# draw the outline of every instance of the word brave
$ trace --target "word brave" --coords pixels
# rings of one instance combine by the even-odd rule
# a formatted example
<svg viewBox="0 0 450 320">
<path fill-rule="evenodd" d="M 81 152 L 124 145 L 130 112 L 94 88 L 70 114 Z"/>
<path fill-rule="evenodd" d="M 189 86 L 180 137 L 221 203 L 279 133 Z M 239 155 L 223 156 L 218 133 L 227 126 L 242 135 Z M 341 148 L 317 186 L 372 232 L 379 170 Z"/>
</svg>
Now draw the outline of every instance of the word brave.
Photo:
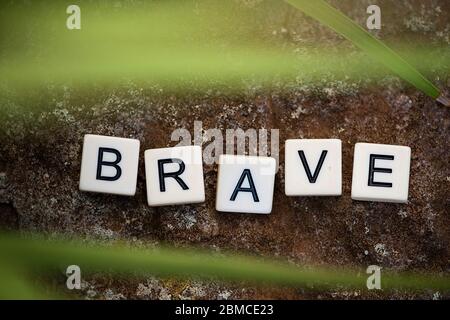
<svg viewBox="0 0 450 320">
<path fill-rule="evenodd" d="M 157 206 L 205 202 L 202 153 L 201 146 L 183 146 L 170 148 L 150 149 L 144 152 L 147 198 L 149 206 Z M 292 139 L 285 142 L 285 195 L 290 196 L 340 196 L 342 192 L 342 144 L 340 139 Z M 268 214 L 272 210 L 275 176 L 277 169 L 276 161 L 273 157 L 230 155 L 220 155 L 218 163 L 218 172 L 216 202 L 216 210 L 226 212 L 238 212 Z M 410 147 L 367 143 L 356 143 L 354 153 L 353 172 L 351 197 L 356 200 L 406 203 L 408 198 L 408 190 L 411 152 Z M 136 191 L 140 144 L 139 140 L 95 135 L 86 135 L 84 139 L 79 190 L 133 196 Z"/>
</svg>

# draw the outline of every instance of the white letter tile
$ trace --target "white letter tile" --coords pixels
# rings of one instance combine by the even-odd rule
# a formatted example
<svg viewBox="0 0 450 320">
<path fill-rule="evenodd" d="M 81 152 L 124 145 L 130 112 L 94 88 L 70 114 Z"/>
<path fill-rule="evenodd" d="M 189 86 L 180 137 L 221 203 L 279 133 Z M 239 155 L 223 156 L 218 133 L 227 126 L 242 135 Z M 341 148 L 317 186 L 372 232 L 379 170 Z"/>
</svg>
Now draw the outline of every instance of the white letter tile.
<svg viewBox="0 0 450 320">
<path fill-rule="evenodd" d="M 274 186 L 274 182 L 276 170 L 276 159 L 269 157 L 241 156 L 242 155 L 221 155 L 219 159 L 219 168 L 217 185 L 216 206 L 216 210 L 226 212 L 269 214 L 272 209 Z"/>
<path fill-rule="evenodd" d="M 203 172 L 202 154 L 201 147 L 197 146 L 183 146 L 170 148 L 150 149 L 145 151 L 145 169 L 146 175 L 147 197 L 149 206 L 158 206 L 183 204 L 205 202 L 205 196 Z"/>
<path fill-rule="evenodd" d="M 403 203 L 407 202 L 408 196 L 411 150 L 409 147 L 403 146 L 363 143 L 357 143 L 355 146 L 354 156 L 352 186 L 352 199 L 366 201 L 395 202 Z"/>
<path fill-rule="evenodd" d="M 133 196 L 136 191 L 136 187 L 140 144 L 139 140 L 106 136 L 87 134 L 84 138 L 79 188 L 83 191 Z"/>
<path fill-rule="evenodd" d="M 289 196 L 338 196 L 342 194 L 342 161 L 341 140 L 337 139 L 292 139 L 285 142 L 285 194 Z"/>
</svg>

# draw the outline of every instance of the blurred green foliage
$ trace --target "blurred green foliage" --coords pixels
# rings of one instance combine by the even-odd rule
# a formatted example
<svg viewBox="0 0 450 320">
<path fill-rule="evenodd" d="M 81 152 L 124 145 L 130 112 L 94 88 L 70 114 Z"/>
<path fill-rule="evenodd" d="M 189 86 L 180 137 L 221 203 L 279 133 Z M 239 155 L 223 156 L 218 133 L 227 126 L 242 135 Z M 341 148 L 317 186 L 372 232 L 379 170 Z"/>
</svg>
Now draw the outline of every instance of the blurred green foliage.
<svg viewBox="0 0 450 320">
<path fill-rule="evenodd" d="M 246 6 L 237 1 L 197 1 L 104 2 L 100 1 L 78 1 L 81 8 L 81 30 L 68 30 L 65 25 L 68 16 L 65 10 L 69 3 L 65 1 L 12 2 L 3 4 L 0 13 L 0 83 L 5 91 L 19 90 L 19 94 L 26 93 L 29 89 L 49 85 L 84 85 L 97 84 L 116 85 L 130 80 L 144 84 L 154 84 L 179 90 L 216 86 L 240 89 L 253 85 L 264 86 L 291 83 L 294 87 L 308 84 L 327 86 L 325 79 L 329 74 L 336 80 L 352 79 L 357 80 L 378 79 L 389 73 L 389 69 L 380 66 L 380 62 L 430 95 L 436 96 L 436 89 L 413 68 L 384 45 L 323 1 L 290 1 L 295 5 L 349 38 L 365 52 L 357 52 L 346 42 L 332 44 L 302 41 L 299 30 L 294 35 L 283 29 L 283 17 L 295 9 L 280 1 L 264 1 L 252 6 Z M 448 75 L 450 52 L 449 47 L 419 50 L 416 45 L 403 47 L 403 55 L 427 75 Z M 304 22 L 298 18 L 299 25 Z M 367 54 L 375 59 L 368 59 Z"/>
<path fill-rule="evenodd" d="M 243 282 L 256 285 L 277 285 L 315 289 L 336 288 L 353 288 L 367 291 L 366 282 L 368 276 L 364 269 L 358 269 L 316 266 L 299 266 L 276 259 L 251 256 L 234 253 L 220 253 L 190 248 L 186 249 L 169 247 L 138 248 L 122 243 L 103 245 L 94 242 L 60 238 L 46 239 L 42 236 L 34 235 L 22 236 L 15 234 L 1 234 L 0 240 L 0 298 L 6 299 L 15 298 L 43 298 L 62 297 L 65 287 L 65 280 L 60 281 L 60 292 L 50 292 L 39 287 L 34 279 L 38 275 L 58 268 L 63 273 L 69 265 L 77 265 L 81 268 L 83 277 L 96 271 L 115 274 L 142 277 L 152 275 L 175 278 L 191 278 L 222 281 Z M 419 290 L 428 289 L 448 291 L 450 287 L 450 278 L 436 275 L 405 273 L 396 273 L 383 270 L 381 280 L 383 290 L 401 289 L 406 290 Z"/>
</svg>

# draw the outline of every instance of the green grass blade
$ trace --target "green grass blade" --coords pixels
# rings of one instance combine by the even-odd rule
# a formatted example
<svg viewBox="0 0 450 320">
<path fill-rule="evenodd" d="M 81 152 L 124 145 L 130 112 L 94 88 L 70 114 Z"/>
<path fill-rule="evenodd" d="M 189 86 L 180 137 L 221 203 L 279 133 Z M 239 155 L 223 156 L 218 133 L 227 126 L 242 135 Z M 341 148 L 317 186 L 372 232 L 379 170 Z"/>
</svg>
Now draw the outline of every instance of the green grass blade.
<svg viewBox="0 0 450 320">
<path fill-rule="evenodd" d="M 150 249 L 116 245 L 109 246 L 73 241 L 56 240 L 48 241 L 40 237 L 24 238 L 13 235 L 2 235 L 0 239 L 0 267 L 11 262 L 17 267 L 43 271 L 66 267 L 73 264 L 79 265 L 84 274 L 91 272 L 110 272 L 118 274 L 139 275 L 154 275 L 166 277 L 184 278 L 189 277 L 227 281 L 245 281 L 252 284 L 266 284 L 299 287 L 311 286 L 315 288 L 348 287 L 365 290 L 367 276 L 364 270 L 307 266 L 300 267 L 277 260 L 260 258 L 234 254 L 218 254 L 205 251 L 189 249 L 176 249 L 167 247 Z M 423 289 L 450 290 L 450 279 L 442 277 L 424 274 L 395 274 L 383 270 L 382 277 L 382 289 L 409 289 L 418 290 Z M 3 268 L 7 274 L 2 273 L 2 279 L 6 279 L 8 275 L 7 269 Z M 1 286 L 0 290 L 9 290 Z"/>
<path fill-rule="evenodd" d="M 329 27 L 349 40 L 375 60 L 383 64 L 399 76 L 434 99 L 438 99 L 440 95 L 440 91 L 418 71 L 395 52 L 342 13 L 323 0 L 285 0 L 289 3 L 320 22 Z"/>
</svg>

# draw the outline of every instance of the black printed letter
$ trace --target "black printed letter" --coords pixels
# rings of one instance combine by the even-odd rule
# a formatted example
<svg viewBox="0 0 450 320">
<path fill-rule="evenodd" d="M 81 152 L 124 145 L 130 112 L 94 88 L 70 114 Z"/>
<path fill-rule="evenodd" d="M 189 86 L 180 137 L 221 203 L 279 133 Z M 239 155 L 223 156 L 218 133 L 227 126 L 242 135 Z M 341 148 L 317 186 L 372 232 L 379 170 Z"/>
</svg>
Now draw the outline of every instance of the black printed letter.
<svg viewBox="0 0 450 320">
<path fill-rule="evenodd" d="M 392 187 L 392 183 L 380 182 L 378 182 L 374 181 L 374 173 L 377 172 L 388 173 L 392 173 L 392 169 L 386 168 L 381 168 L 375 167 L 375 161 L 376 159 L 389 160 L 394 160 L 394 156 L 390 155 L 370 154 L 369 168 L 368 185 L 368 186 L 383 187 L 388 187 L 388 188 Z"/>
<path fill-rule="evenodd" d="M 166 178 L 170 177 L 175 179 L 181 187 L 184 190 L 188 190 L 189 188 L 179 176 L 180 175 L 185 171 L 185 166 L 184 162 L 180 159 L 174 158 L 167 158 L 169 159 L 164 159 L 158 160 L 158 167 L 159 177 L 160 189 L 161 193 L 166 191 L 165 182 L 165 178 Z M 164 172 L 164 164 L 168 164 L 166 163 L 175 163 L 179 164 L 180 167 L 178 171 L 167 173 Z"/>
<path fill-rule="evenodd" d="M 235 189 L 234 190 L 230 199 L 230 201 L 235 201 L 235 200 L 237 196 L 238 192 L 242 191 L 243 192 L 251 192 L 253 197 L 254 202 L 259 202 L 259 200 L 254 183 L 251 173 L 252 172 L 248 169 L 244 169 L 242 174 Z M 245 178 L 246 176 L 249 182 L 249 187 L 247 188 L 242 186 Z"/>
<path fill-rule="evenodd" d="M 96 178 L 98 180 L 110 181 L 114 181 L 119 179 L 122 173 L 122 172 L 121 168 L 117 165 L 121 160 L 121 155 L 119 151 L 115 149 L 111 148 L 106 148 L 100 147 L 98 153 L 97 169 Z M 102 176 L 102 166 L 111 166 L 115 168 L 116 169 L 116 173 L 115 175 L 110 177 L 108 176 Z M 112 153 L 116 155 L 116 160 L 111 162 L 109 161 L 104 161 L 103 159 L 103 155 L 105 152 L 110 153 Z"/>
<path fill-rule="evenodd" d="M 315 183 L 317 179 L 324 161 L 328 151 L 327 150 L 323 150 L 321 154 L 320 158 L 313 175 L 312 175 L 303 150 L 299 150 L 298 153 L 299 155 L 305 170 L 307 176 L 310 183 Z"/>
</svg>

